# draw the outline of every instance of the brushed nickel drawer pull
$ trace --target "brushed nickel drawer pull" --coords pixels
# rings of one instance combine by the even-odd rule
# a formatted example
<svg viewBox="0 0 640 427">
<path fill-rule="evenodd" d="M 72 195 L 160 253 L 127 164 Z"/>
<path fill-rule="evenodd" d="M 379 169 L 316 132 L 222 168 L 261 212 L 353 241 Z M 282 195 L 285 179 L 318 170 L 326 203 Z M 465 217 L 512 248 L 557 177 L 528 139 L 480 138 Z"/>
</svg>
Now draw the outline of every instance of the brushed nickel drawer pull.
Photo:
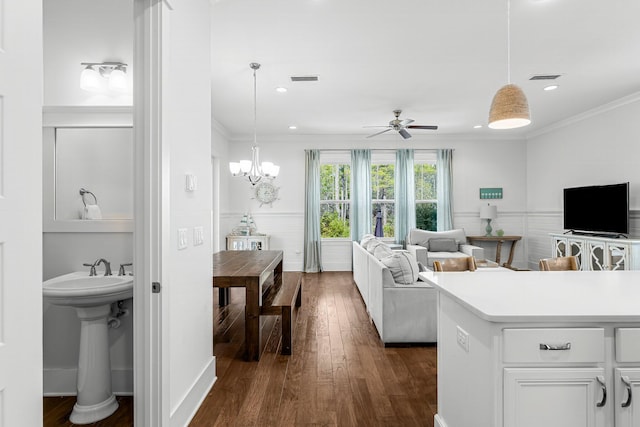
<svg viewBox="0 0 640 427">
<path fill-rule="evenodd" d="M 625 408 L 630 406 L 632 401 L 632 390 L 630 380 L 628 376 L 621 376 L 621 380 L 625 386 L 627 391 L 627 400 L 621 403 L 621 407 Z"/>
<path fill-rule="evenodd" d="M 602 391 L 602 397 L 601 401 L 596 404 L 597 407 L 604 407 L 606 403 L 607 397 L 607 391 L 605 381 L 603 376 L 597 376 L 596 379 L 599 384 L 600 384 Z"/>
<path fill-rule="evenodd" d="M 567 343 L 560 345 L 552 345 L 541 343 L 539 345 L 539 349 L 542 350 L 558 351 L 569 350 L 571 349 L 571 344 L 572 343 L 568 342 Z"/>
</svg>

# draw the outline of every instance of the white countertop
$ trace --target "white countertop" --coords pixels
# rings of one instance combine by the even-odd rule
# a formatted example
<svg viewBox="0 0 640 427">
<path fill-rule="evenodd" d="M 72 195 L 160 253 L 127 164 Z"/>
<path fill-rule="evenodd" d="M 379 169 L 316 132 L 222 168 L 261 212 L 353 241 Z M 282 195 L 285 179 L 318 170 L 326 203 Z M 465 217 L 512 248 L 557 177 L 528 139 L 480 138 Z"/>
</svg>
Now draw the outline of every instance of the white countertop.
<svg viewBox="0 0 640 427">
<path fill-rule="evenodd" d="M 595 272 L 571 271 L 551 272 L 529 271 L 484 271 L 480 272 L 421 272 L 420 277 L 442 293 L 449 296 L 481 318 L 491 322 L 583 322 L 587 321 L 626 322 L 640 322 L 640 271 L 607 271 Z"/>
</svg>

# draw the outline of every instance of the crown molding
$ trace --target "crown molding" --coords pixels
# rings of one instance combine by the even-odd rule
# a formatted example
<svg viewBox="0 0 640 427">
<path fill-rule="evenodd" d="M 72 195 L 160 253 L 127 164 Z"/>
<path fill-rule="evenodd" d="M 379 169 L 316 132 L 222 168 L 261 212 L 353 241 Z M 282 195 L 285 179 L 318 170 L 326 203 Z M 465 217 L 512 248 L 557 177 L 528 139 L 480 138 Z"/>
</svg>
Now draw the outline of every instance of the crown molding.
<svg viewBox="0 0 640 427">
<path fill-rule="evenodd" d="M 640 102 L 640 92 L 636 92 L 605 104 L 568 118 L 554 123 L 544 128 L 530 133 L 525 136 L 528 139 L 534 138 L 545 134 L 554 131 L 570 126 L 585 120 L 604 113 L 636 102 Z"/>
<path fill-rule="evenodd" d="M 229 131 L 218 121 L 212 116 L 211 119 L 211 124 L 212 130 L 220 134 L 227 140 L 232 140 L 232 137 Z"/>
</svg>

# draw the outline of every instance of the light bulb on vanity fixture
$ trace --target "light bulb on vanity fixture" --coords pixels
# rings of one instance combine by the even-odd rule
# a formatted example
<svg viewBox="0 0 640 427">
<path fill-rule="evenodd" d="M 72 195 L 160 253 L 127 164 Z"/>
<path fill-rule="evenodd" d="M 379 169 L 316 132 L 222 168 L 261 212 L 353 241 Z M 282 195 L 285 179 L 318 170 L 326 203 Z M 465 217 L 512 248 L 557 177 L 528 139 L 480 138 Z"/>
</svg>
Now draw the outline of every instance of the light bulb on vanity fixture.
<svg viewBox="0 0 640 427">
<path fill-rule="evenodd" d="M 254 134 L 251 160 L 241 160 L 238 162 L 229 162 L 229 169 L 233 176 L 242 176 L 246 177 L 252 185 L 256 185 L 262 178 L 275 179 L 279 172 L 280 167 L 270 162 L 264 162 L 260 163 L 259 156 L 259 149 L 257 146 L 257 119 L 256 70 L 260 69 L 260 64 L 251 62 L 250 67 L 253 71 L 254 93 Z"/>
<path fill-rule="evenodd" d="M 512 129 L 525 126 L 531 124 L 529 107 L 527 99 L 524 93 L 520 87 L 511 83 L 511 75 L 510 64 L 511 60 L 510 31 L 510 0 L 507 0 L 507 84 L 498 90 L 493 99 L 490 110 L 488 127 L 492 129 Z"/>
<path fill-rule="evenodd" d="M 101 78 L 108 79 L 107 87 L 110 91 L 121 92 L 127 92 L 127 87 L 126 70 L 127 64 L 120 62 L 112 62 L 92 63 L 84 62 L 80 64 L 85 67 L 81 73 L 80 82 L 81 89 L 92 92 L 98 92 L 103 90 L 104 86 Z"/>
</svg>

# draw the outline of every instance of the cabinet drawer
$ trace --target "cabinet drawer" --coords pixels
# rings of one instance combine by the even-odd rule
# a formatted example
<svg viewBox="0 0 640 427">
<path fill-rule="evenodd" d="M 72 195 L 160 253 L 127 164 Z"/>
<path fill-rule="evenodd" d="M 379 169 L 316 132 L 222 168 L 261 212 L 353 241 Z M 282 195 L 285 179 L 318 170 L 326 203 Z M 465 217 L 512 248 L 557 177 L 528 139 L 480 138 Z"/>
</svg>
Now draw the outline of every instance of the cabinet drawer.
<svg viewBox="0 0 640 427">
<path fill-rule="evenodd" d="M 587 362 L 595 363 L 604 361 L 604 328 L 544 328 L 542 329 L 503 329 L 503 362 L 508 363 L 581 363 Z"/>
<path fill-rule="evenodd" d="M 617 328 L 615 332 L 616 362 L 640 362 L 640 328 Z"/>
</svg>

